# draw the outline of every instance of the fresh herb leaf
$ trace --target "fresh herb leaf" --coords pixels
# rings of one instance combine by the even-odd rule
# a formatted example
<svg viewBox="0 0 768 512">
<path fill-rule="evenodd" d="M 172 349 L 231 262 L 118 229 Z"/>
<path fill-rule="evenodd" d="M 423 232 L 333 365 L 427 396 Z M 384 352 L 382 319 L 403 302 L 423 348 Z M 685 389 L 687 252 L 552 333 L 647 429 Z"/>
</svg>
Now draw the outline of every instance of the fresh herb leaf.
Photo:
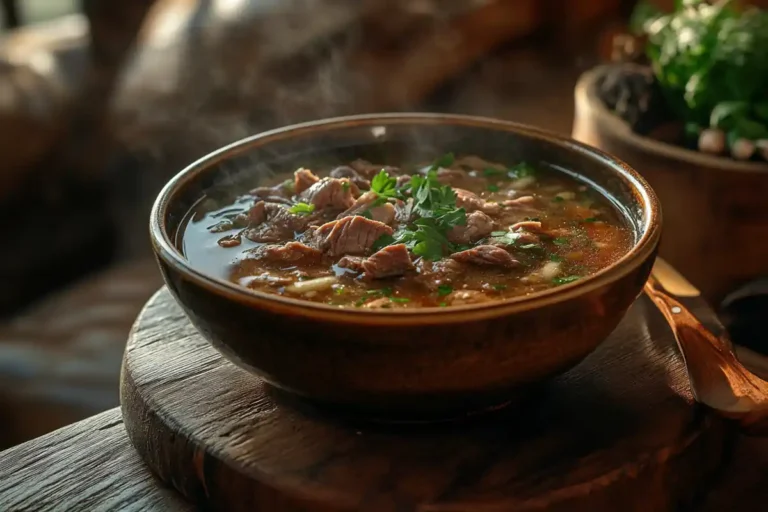
<svg viewBox="0 0 768 512">
<path fill-rule="evenodd" d="M 396 189 L 397 179 L 389 176 L 389 175 L 385 170 L 381 170 L 373 179 L 371 182 L 371 190 L 383 197 L 395 197 L 397 192 Z"/>
<path fill-rule="evenodd" d="M 536 172 L 535 168 L 527 162 L 521 162 L 516 165 L 512 167 L 507 171 L 509 175 L 519 179 L 524 177 L 531 176 L 535 176 Z"/>
<path fill-rule="evenodd" d="M 294 179 L 287 179 L 281 183 L 281 186 L 290 192 L 294 192 L 295 188 L 295 183 Z"/>
<path fill-rule="evenodd" d="M 549 260 L 553 262 L 562 262 L 563 260 L 564 259 L 560 256 L 556 254 L 552 254 L 549 256 Z"/>
<path fill-rule="evenodd" d="M 437 289 L 437 293 L 439 297 L 443 297 L 452 293 L 453 289 L 450 285 L 448 285 L 440 284 Z"/>
<path fill-rule="evenodd" d="M 303 215 L 307 215 L 315 211 L 315 204 L 309 204 L 300 202 L 289 208 L 289 212 L 294 214 Z"/>
<path fill-rule="evenodd" d="M 507 235 L 510 232 L 508 231 L 495 231 L 491 232 L 491 234 L 492 237 L 499 237 Z"/>
<path fill-rule="evenodd" d="M 360 215 L 368 219 L 373 219 L 372 213 L 371 213 L 370 209 L 367 209 L 362 212 L 361 213 Z"/>
<path fill-rule="evenodd" d="M 340 295 L 344 294 L 345 290 L 344 286 L 339 286 L 335 288 L 334 287 L 334 292 L 336 295 Z"/>
<path fill-rule="evenodd" d="M 348 181 L 343 181 L 342 184 L 342 188 L 345 192 L 349 190 L 351 186 L 350 182 Z"/>
<path fill-rule="evenodd" d="M 570 239 L 567 237 L 558 237 L 553 240 L 553 244 L 560 246 L 567 245 L 570 243 Z"/>
<path fill-rule="evenodd" d="M 501 170 L 493 168 L 485 168 L 482 172 L 483 176 L 487 178 L 495 178 L 508 177 L 507 170 Z"/>
<path fill-rule="evenodd" d="M 443 155 L 434 161 L 429 170 L 436 170 L 440 168 L 447 168 L 451 166 L 455 162 L 455 158 L 454 153 L 450 152 Z"/>
<path fill-rule="evenodd" d="M 507 285 L 501 284 L 495 284 L 497 285 L 493 285 L 493 289 L 497 291 L 502 291 L 506 289 L 507 289 Z"/>
<path fill-rule="evenodd" d="M 596 217 L 590 217 L 582 220 L 582 222 L 587 223 L 593 223 L 598 221 L 598 218 Z"/>
<path fill-rule="evenodd" d="M 553 284 L 557 285 L 557 286 L 566 284 L 571 283 L 580 279 L 581 277 L 582 276 L 575 275 L 571 275 L 569 276 L 557 277 L 552 280 Z"/>
<path fill-rule="evenodd" d="M 448 303 L 442 302 L 437 305 L 440 307 L 446 307 Z"/>
<path fill-rule="evenodd" d="M 559 196 L 554 196 L 552 200 L 552 202 L 558 203 L 566 201 L 565 200 L 563 197 Z"/>
<path fill-rule="evenodd" d="M 389 298 L 391 302 L 400 303 L 406 303 L 410 302 L 410 299 L 409 298 L 401 297 L 389 297 Z"/>
<path fill-rule="evenodd" d="M 491 192 L 497 192 L 500 190 L 499 186 L 498 186 L 494 184 L 491 184 L 487 186 L 487 190 Z"/>
</svg>

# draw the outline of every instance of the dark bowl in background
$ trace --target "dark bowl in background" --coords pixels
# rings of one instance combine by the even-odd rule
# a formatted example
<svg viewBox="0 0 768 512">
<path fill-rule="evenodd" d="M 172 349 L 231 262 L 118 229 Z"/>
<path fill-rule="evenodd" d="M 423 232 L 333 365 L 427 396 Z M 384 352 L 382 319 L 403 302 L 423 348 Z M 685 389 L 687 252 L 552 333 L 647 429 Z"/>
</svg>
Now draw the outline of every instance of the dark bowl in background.
<svg viewBox="0 0 768 512">
<path fill-rule="evenodd" d="M 326 120 L 287 127 L 244 139 L 199 160 L 172 179 L 161 192 L 153 208 L 150 223 L 151 238 L 165 282 L 194 325 L 224 356 L 281 390 L 353 413 L 380 419 L 434 419 L 464 414 L 504 403 L 530 385 L 541 382 L 576 365 L 611 333 L 639 293 L 652 267 L 661 233 L 661 212 L 654 192 L 632 169 L 615 158 L 580 143 L 519 124 L 476 117 L 435 114 L 378 114 Z M 634 247 L 616 263 L 598 273 L 574 283 L 531 295 L 487 304 L 399 311 L 346 309 L 253 291 L 209 276 L 190 266 L 179 248 L 177 234 L 187 213 L 203 196 L 245 192 L 257 181 L 298 167 L 340 164 L 358 158 L 393 165 L 403 161 L 429 160 L 448 151 L 507 162 L 525 161 L 553 165 L 574 171 L 597 186 L 619 206 L 635 236 Z"/>
</svg>

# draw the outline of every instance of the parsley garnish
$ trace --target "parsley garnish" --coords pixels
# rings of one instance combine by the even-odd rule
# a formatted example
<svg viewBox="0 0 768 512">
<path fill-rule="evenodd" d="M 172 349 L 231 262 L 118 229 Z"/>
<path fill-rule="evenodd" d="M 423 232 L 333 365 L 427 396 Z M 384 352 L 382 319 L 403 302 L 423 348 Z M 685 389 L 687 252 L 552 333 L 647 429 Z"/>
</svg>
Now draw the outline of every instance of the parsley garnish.
<svg viewBox="0 0 768 512">
<path fill-rule="evenodd" d="M 337 295 L 342 295 L 344 292 L 345 291 L 344 286 L 340 286 L 336 288 L 334 288 L 334 293 Z"/>
<path fill-rule="evenodd" d="M 485 177 L 490 178 L 508 177 L 506 170 L 500 170 L 493 168 L 485 168 L 482 172 Z"/>
<path fill-rule="evenodd" d="M 449 152 L 440 157 L 434 161 L 429 170 L 436 170 L 440 168 L 446 168 L 451 166 L 455 162 L 455 158 L 453 153 Z"/>
<path fill-rule="evenodd" d="M 440 284 L 437 289 L 437 293 L 439 297 L 443 297 L 452 293 L 453 289 L 450 285 L 448 285 Z"/>
<path fill-rule="evenodd" d="M 342 188 L 345 192 L 349 190 L 351 185 L 349 181 L 343 181 L 342 184 Z"/>
<path fill-rule="evenodd" d="M 493 184 L 489 184 L 491 185 L 488 185 L 487 190 L 491 192 L 498 192 L 500 188 L 497 185 Z"/>
<path fill-rule="evenodd" d="M 553 244 L 560 246 L 566 245 L 570 242 L 568 237 L 558 237 L 553 240 Z"/>
<path fill-rule="evenodd" d="M 292 193 L 295 189 L 295 184 L 294 179 L 286 179 L 286 180 L 282 182 L 281 186 Z"/>
<path fill-rule="evenodd" d="M 396 187 L 397 179 L 390 177 L 388 173 L 384 170 L 381 170 L 373 179 L 371 182 L 371 190 L 377 193 L 381 197 L 385 198 L 390 197 L 395 197 L 397 193 Z"/>
<path fill-rule="evenodd" d="M 456 208 L 456 194 L 450 186 L 442 185 L 437 179 L 436 169 L 430 169 L 426 176 L 414 175 L 406 185 L 399 189 L 396 188 L 396 181 L 383 171 L 373 179 L 377 185 L 372 187 L 377 193 L 391 197 L 403 196 L 404 191 L 410 191 L 414 202 L 412 210 L 420 216 L 412 224 L 401 228 L 393 235 L 384 235 L 376 241 L 373 248 L 377 250 L 395 243 L 404 243 L 416 255 L 429 260 L 440 260 L 446 250 L 453 251 L 457 248 L 447 240 L 446 235 L 454 226 L 466 225 L 466 211 L 462 208 Z M 439 161 L 446 162 L 444 158 Z"/>
<path fill-rule="evenodd" d="M 501 237 L 506 235 L 510 232 L 508 231 L 493 231 L 491 234 L 491 236 L 496 237 Z"/>
<path fill-rule="evenodd" d="M 401 297 L 389 297 L 389 298 L 391 302 L 400 303 L 406 303 L 410 302 L 410 299 L 409 298 Z"/>
<path fill-rule="evenodd" d="M 303 215 L 307 215 L 311 213 L 315 210 L 315 205 L 301 202 L 296 204 L 289 208 L 289 212 L 295 214 Z"/>
<path fill-rule="evenodd" d="M 596 222 L 599 220 L 595 217 L 590 217 L 582 220 L 582 222 L 587 223 L 591 223 Z"/>
<path fill-rule="evenodd" d="M 552 202 L 557 202 L 555 203 L 564 202 L 565 200 L 563 197 L 559 196 L 554 196 L 552 200 Z"/>
<path fill-rule="evenodd" d="M 437 305 L 440 307 L 446 307 L 448 303 L 442 302 Z"/>
<path fill-rule="evenodd" d="M 550 261 L 555 262 L 562 262 L 563 260 L 564 259 L 560 256 L 556 254 L 551 254 L 549 258 Z"/>
<path fill-rule="evenodd" d="M 531 176 L 535 176 L 536 172 L 535 168 L 526 162 L 520 162 L 520 163 L 512 167 L 508 171 L 509 175 L 519 179 L 524 177 Z"/>
<path fill-rule="evenodd" d="M 497 291 L 502 291 L 506 289 L 507 289 L 507 285 L 501 284 L 497 284 L 493 286 L 493 289 Z"/>
<path fill-rule="evenodd" d="M 581 276 L 575 275 L 571 275 L 569 276 L 557 277 L 552 280 L 553 284 L 558 285 L 562 285 L 574 282 L 581 278 Z"/>
</svg>

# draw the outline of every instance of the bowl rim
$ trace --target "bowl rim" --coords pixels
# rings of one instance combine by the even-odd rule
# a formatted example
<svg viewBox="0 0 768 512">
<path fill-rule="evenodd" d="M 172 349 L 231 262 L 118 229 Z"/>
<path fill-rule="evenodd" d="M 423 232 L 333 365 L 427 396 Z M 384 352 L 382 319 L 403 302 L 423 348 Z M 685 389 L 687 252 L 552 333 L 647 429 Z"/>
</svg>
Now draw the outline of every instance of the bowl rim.
<svg viewBox="0 0 768 512">
<path fill-rule="evenodd" d="M 602 123 L 607 129 L 612 134 L 637 150 L 673 160 L 682 161 L 688 164 L 705 168 L 714 169 L 731 172 L 750 173 L 760 173 L 764 174 L 768 172 L 768 163 L 744 161 L 739 161 L 721 156 L 707 154 L 671 144 L 635 133 L 631 129 L 628 123 L 609 110 L 597 93 L 597 80 L 611 69 L 615 69 L 618 64 L 604 64 L 595 67 L 583 73 L 578 80 L 575 89 L 575 99 L 577 114 L 581 106 L 591 110 L 598 123 Z"/>
<path fill-rule="evenodd" d="M 157 257 L 189 281 L 211 292 L 247 306 L 269 309 L 279 314 L 291 314 L 328 321 L 362 323 L 377 325 L 397 324 L 454 323 L 503 316 L 566 301 L 586 294 L 629 274 L 654 253 L 660 240 L 662 219 L 661 206 L 655 193 L 641 175 L 618 158 L 568 137 L 516 122 L 470 115 L 434 113 L 375 113 L 329 118 L 285 126 L 244 138 L 211 152 L 186 167 L 169 180 L 158 195 L 151 209 L 149 227 L 151 243 Z M 631 249 L 608 267 L 575 282 L 526 295 L 487 303 L 456 306 L 373 310 L 358 308 L 344 308 L 252 290 L 228 281 L 210 276 L 191 266 L 166 231 L 165 215 L 172 201 L 194 177 L 217 164 L 262 145 L 319 130 L 325 131 L 383 125 L 452 125 L 462 128 L 485 128 L 521 135 L 557 145 L 595 159 L 609 168 L 632 188 L 642 206 L 644 229 Z"/>
</svg>

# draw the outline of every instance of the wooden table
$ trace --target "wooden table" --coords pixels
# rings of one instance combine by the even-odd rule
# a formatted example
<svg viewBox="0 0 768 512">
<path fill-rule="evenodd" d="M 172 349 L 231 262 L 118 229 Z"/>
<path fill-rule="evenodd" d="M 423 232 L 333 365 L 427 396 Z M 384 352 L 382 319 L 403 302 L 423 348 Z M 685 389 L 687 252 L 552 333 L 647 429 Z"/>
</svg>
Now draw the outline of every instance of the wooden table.
<svg viewBox="0 0 768 512">
<path fill-rule="evenodd" d="M 77 511 L 81 510 L 116 511 L 190 511 L 195 509 L 173 490 L 166 487 L 150 473 L 131 446 L 124 428 L 119 409 L 113 409 L 0 453 L 0 511 Z M 707 512 L 761 510 L 768 499 L 768 491 L 764 483 L 768 468 L 768 439 L 740 438 L 736 444 L 731 462 L 724 468 L 721 484 L 713 490 L 703 510 Z"/>
</svg>

